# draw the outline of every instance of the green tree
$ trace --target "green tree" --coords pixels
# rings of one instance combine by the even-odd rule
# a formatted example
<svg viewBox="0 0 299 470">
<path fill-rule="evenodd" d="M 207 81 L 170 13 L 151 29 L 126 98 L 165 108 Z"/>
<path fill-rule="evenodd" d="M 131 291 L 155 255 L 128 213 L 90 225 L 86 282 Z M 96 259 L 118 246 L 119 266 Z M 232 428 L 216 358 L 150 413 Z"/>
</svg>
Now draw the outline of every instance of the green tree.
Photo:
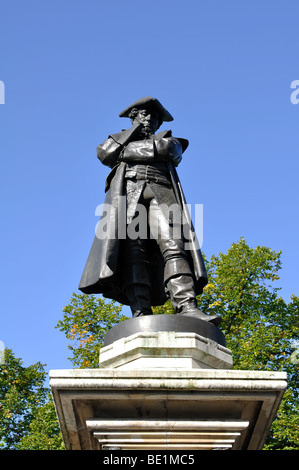
<svg viewBox="0 0 299 470">
<path fill-rule="evenodd" d="M 17 446 L 17 450 L 61 450 L 65 449 L 60 431 L 59 425 L 53 401 L 50 393 L 48 393 L 47 402 L 42 406 L 36 409 L 36 413 L 29 426 L 28 433 L 20 441 Z"/>
<path fill-rule="evenodd" d="M 64 447 L 52 398 L 48 389 L 43 386 L 47 375 L 44 370 L 44 366 L 39 362 L 28 367 L 24 367 L 21 359 L 15 357 L 14 353 L 9 349 L 5 349 L 4 352 L 3 362 L 0 366 L 0 449 L 5 450 L 16 449 L 29 450 L 57 450 L 64 449 Z"/>
<path fill-rule="evenodd" d="M 45 403 L 46 399 L 47 393 L 44 383 L 46 376 L 43 365 L 39 362 L 28 367 L 23 367 L 21 359 L 15 357 L 13 353 L 10 349 L 4 349 L 4 361 L 0 366 L 0 449 L 15 449 L 21 440 L 29 431 L 30 424 L 35 417 L 37 408 Z"/>
<path fill-rule="evenodd" d="M 73 293 L 69 304 L 63 308 L 64 315 L 62 320 L 58 322 L 56 328 L 65 333 L 67 339 L 73 342 L 67 346 L 72 351 L 73 355 L 70 359 L 76 368 L 94 368 L 98 367 L 100 349 L 103 344 L 104 338 L 107 332 L 116 324 L 128 318 L 121 314 L 122 305 L 117 305 L 114 301 L 106 302 L 103 298 L 90 295 Z"/>
<path fill-rule="evenodd" d="M 278 273 L 281 268 L 281 252 L 276 252 L 262 245 L 251 249 L 242 237 L 238 243 L 233 243 L 226 254 L 221 253 L 217 256 L 212 256 L 210 261 L 206 261 L 209 278 L 209 284 L 205 287 L 203 295 L 199 298 L 200 306 L 205 313 L 215 313 L 222 316 L 223 321 L 220 326 L 226 337 L 228 347 L 233 351 L 234 369 L 286 371 L 288 376 L 288 387 L 265 445 L 264 449 L 299 449 L 299 428 L 298 359 L 294 347 L 299 338 L 299 297 L 291 296 L 291 301 L 287 304 L 278 294 L 280 289 L 273 286 L 279 278 Z"/>
</svg>

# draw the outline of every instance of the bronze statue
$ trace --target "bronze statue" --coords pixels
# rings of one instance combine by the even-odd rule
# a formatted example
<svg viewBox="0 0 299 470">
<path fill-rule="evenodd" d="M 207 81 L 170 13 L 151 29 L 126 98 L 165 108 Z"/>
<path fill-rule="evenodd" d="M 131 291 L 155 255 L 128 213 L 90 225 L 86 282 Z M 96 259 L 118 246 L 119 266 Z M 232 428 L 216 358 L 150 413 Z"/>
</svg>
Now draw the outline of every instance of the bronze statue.
<svg viewBox="0 0 299 470">
<path fill-rule="evenodd" d="M 112 207 L 106 222 L 106 236 L 95 236 L 93 244 L 78 289 L 87 294 L 100 293 L 104 296 L 130 306 L 134 317 L 152 314 L 152 306 L 163 305 L 169 297 L 177 315 L 192 316 L 219 325 L 221 317 L 206 315 L 198 309 L 196 297 L 207 283 L 207 275 L 201 252 L 191 223 L 186 210 L 185 200 L 175 167 L 179 164 L 189 143 L 186 139 L 173 137 L 170 129 L 154 134 L 164 121 L 172 121 L 173 117 L 156 98 L 146 97 L 138 100 L 119 114 L 120 117 L 127 117 L 131 119 L 132 127 L 119 133 L 110 135 L 106 141 L 97 147 L 97 156 L 102 163 L 113 169 L 106 179 L 106 192 L 105 207 Z M 146 208 L 146 218 L 138 219 L 142 208 Z M 136 235 L 136 226 L 144 236 Z"/>
</svg>

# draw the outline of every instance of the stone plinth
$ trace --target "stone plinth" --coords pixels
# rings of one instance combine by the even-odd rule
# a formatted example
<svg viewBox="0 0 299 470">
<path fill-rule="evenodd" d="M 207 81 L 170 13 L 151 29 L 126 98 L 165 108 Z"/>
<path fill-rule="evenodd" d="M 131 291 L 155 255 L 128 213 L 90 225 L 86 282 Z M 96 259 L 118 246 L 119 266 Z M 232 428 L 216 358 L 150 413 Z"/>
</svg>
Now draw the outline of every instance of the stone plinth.
<svg viewBox="0 0 299 470">
<path fill-rule="evenodd" d="M 55 370 L 50 372 L 50 384 L 66 449 L 83 450 L 119 449 L 124 450 L 182 450 L 186 451 L 219 449 L 246 450 L 256 450 L 262 448 L 280 402 L 286 386 L 286 374 L 282 372 L 231 370 L 232 364 L 231 352 L 226 346 L 224 335 L 216 326 L 202 320 L 184 318 L 174 315 L 159 315 L 124 321 L 111 329 L 107 335 L 100 356 L 99 369 Z"/>
<path fill-rule="evenodd" d="M 195 369 L 173 370 L 151 368 L 144 370 L 97 369 L 85 370 L 55 370 L 50 372 L 50 383 L 66 449 L 97 449 L 158 450 L 162 449 L 175 450 L 209 450 L 213 449 L 252 450 L 261 449 L 265 440 L 286 386 L 286 374 L 281 372 L 247 371 L 207 369 Z"/>
<path fill-rule="evenodd" d="M 216 342 L 210 339 L 195 333 L 178 332 L 170 331 L 165 331 L 161 332 L 146 332 L 136 333 L 128 337 L 120 339 L 111 344 L 102 348 L 100 352 L 100 367 L 105 368 L 132 369 L 164 368 L 169 369 L 186 369 L 201 368 L 208 369 L 213 368 L 230 369 L 232 366 L 232 355 L 230 350 Z"/>
</svg>

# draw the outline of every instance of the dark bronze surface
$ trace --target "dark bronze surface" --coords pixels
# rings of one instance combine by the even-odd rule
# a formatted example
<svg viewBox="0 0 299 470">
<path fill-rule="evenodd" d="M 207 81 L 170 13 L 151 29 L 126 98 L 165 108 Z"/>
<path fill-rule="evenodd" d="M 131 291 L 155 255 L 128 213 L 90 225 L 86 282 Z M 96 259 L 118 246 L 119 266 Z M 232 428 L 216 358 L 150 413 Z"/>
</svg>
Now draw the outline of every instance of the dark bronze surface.
<svg viewBox="0 0 299 470">
<path fill-rule="evenodd" d="M 169 314 L 165 315 L 158 315 L 144 316 L 130 319 L 119 323 L 113 327 L 111 329 L 106 335 L 104 341 L 104 346 L 107 346 L 120 339 L 134 334 L 140 332 L 156 332 L 163 331 L 186 332 L 192 332 L 210 339 L 223 346 L 226 347 L 225 335 L 214 325 L 210 323 L 196 318 L 188 317 L 188 318 L 181 315 L 173 315 Z"/>
<path fill-rule="evenodd" d="M 189 314 L 186 323 L 195 317 L 217 325 L 222 321 L 219 317 L 206 315 L 198 309 L 196 296 L 201 294 L 208 281 L 204 261 L 188 211 L 184 195 L 176 169 L 182 159 L 182 155 L 188 147 L 188 140 L 172 136 L 172 132 L 168 130 L 155 133 L 164 121 L 172 121 L 173 117 L 157 99 L 148 96 L 134 102 L 120 113 L 120 117 L 131 118 L 131 128 L 109 136 L 107 140 L 97 148 L 97 156 L 102 163 L 112 169 L 106 180 L 106 193 L 105 205 L 111 209 L 107 223 L 107 236 L 101 238 L 97 231 L 78 289 L 87 294 L 99 293 L 106 297 L 130 306 L 133 317 L 146 316 L 152 313 L 152 306 L 164 304 L 169 298 L 177 314 Z M 138 222 L 146 235 L 131 236 L 137 226 L 136 220 L 140 215 L 140 206 L 144 208 L 146 216 Z M 172 207 L 176 207 L 175 211 L 168 211 Z M 153 232 L 159 235 L 152 237 Z"/>
</svg>

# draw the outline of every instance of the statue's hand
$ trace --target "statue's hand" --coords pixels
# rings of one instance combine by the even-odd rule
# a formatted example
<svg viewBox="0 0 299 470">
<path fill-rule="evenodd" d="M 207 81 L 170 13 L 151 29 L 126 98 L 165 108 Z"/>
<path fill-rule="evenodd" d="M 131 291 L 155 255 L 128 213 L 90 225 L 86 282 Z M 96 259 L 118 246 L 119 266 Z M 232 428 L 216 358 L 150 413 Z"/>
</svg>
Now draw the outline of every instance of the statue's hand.
<svg viewBox="0 0 299 470">
<path fill-rule="evenodd" d="M 142 124 L 135 121 L 134 121 L 132 126 L 130 129 L 122 131 L 121 135 L 120 136 L 116 142 L 124 147 L 129 144 L 129 143 L 134 141 L 139 133 L 142 127 Z"/>
<path fill-rule="evenodd" d="M 134 137 L 136 137 L 136 135 L 138 135 L 143 127 L 143 124 L 140 122 L 136 122 L 138 121 L 134 120 L 131 128 L 130 131 L 133 134 L 130 134 Z"/>
</svg>

